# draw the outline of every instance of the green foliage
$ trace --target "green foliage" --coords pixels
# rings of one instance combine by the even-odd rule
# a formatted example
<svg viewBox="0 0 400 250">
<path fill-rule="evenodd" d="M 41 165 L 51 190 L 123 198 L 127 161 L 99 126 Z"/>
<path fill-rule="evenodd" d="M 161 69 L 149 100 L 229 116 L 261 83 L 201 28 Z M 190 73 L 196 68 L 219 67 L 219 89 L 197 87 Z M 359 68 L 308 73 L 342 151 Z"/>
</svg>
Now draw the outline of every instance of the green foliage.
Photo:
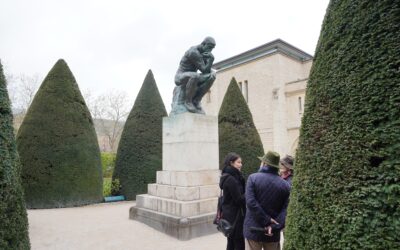
<svg viewBox="0 0 400 250">
<path fill-rule="evenodd" d="M 102 201 L 102 176 L 100 154 L 97 138 L 89 111 L 84 101 L 74 77 L 64 60 L 59 60 L 54 66 L 44 80 L 31 105 L 19 130 L 17 141 L 18 150 L 21 156 L 23 185 L 25 190 L 27 206 L 31 208 L 46 208 L 74 206 L 88 204 Z"/>
<path fill-rule="evenodd" d="M 112 178 L 104 178 L 103 181 L 103 197 L 112 196 L 120 195 L 120 191 L 119 193 L 120 187 L 120 183 L 118 179 L 112 180 Z"/>
<path fill-rule="evenodd" d="M 103 174 L 103 178 L 111 178 L 115 167 L 116 154 L 114 153 L 102 152 L 101 154 L 102 170 Z"/>
<path fill-rule="evenodd" d="M 331 0 L 323 25 L 306 93 L 306 107 L 302 123 L 299 146 L 296 159 L 296 169 L 288 212 L 287 227 L 285 231 L 285 249 L 400 249 L 399 233 L 400 229 L 400 100 L 400 1 L 371 1 Z"/>
<path fill-rule="evenodd" d="M 156 171 L 161 170 L 162 166 L 162 118 L 167 115 L 166 111 L 151 70 L 150 70 L 147 75 L 141 88 L 134 105 L 125 124 L 118 147 L 115 170 L 113 176 L 113 180 L 119 179 L 121 187 L 120 193 L 125 196 L 127 200 L 132 200 L 136 199 L 136 194 L 147 193 L 147 184 L 156 181 Z"/>
<path fill-rule="evenodd" d="M 238 154 L 242 157 L 243 163 L 242 171 L 246 177 L 252 173 L 257 172 L 261 163 L 257 157 L 264 154 L 263 146 L 259 134 L 254 125 L 252 115 L 234 77 L 232 78 L 222 103 L 219 113 L 219 152 L 221 167 L 225 157 L 230 152 L 234 152 Z"/>
<path fill-rule="evenodd" d="M 112 178 L 104 178 L 103 181 L 103 195 L 104 197 L 111 196 L 112 184 Z"/>
<path fill-rule="evenodd" d="M 16 146 L 12 123 L 12 114 L 10 106 L 10 102 L 6 86 L 6 82 L 1 61 L 0 63 L 0 249 L 30 249 L 28 230 L 28 223 L 23 194 L 20 175 L 20 164 Z"/>
<path fill-rule="evenodd" d="M 111 195 L 116 196 L 121 195 L 121 185 L 119 179 L 114 179 L 113 181 L 112 179 L 111 186 Z"/>
</svg>

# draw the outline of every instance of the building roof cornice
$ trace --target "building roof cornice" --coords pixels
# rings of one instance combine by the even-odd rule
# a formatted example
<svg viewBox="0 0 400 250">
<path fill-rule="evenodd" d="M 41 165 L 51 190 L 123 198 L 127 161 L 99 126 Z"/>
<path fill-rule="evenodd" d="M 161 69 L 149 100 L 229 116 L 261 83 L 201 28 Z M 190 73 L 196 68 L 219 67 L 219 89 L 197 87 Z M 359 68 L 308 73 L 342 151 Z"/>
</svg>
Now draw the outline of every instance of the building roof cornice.
<svg viewBox="0 0 400 250">
<path fill-rule="evenodd" d="M 313 56 L 284 41 L 281 39 L 277 39 L 265 44 L 242 53 L 218 62 L 213 65 L 213 69 L 218 70 L 216 71 L 227 69 L 245 63 L 255 60 L 262 57 L 276 53 L 281 53 L 286 55 L 298 61 L 303 62 L 308 61 L 313 59 Z"/>
</svg>

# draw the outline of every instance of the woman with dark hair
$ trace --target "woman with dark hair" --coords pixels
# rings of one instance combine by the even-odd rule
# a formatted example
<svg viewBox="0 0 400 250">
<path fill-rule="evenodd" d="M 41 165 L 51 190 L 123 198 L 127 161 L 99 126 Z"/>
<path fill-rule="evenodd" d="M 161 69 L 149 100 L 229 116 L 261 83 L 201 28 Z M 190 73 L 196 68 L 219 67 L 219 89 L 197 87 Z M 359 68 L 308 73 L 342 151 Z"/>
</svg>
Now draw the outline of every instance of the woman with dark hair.
<svg viewBox="0 0 400 250">
<path fill-rule="evenodd" d="M 246 205 L 245 196 L 245 180 L 241 172 L 242 164 L 242 159 L 237 153 L 229 153 L 225 159 L 219 186 L 223 191 L 222 214 L 222 219 L 229 221 L 231 225 L 235 225 L 233 231 L 227 238 L 227 250 L 245 250 L 245 245 L 243 233 L 243 225 L 245 214 Z"/>
</svg>

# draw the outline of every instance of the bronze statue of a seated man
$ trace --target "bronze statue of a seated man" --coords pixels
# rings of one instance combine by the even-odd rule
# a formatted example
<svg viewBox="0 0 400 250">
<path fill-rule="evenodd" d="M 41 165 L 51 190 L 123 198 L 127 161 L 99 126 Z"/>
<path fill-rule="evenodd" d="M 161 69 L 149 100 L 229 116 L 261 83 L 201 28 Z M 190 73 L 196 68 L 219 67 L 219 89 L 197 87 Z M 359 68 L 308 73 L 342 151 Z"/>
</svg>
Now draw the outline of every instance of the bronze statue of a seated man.
<svg viewBox="0 0 400 250">
<path fill-rule="evenodd" d="M 181 61 L 177 72 L 175 76 L 175 83 L 177 86 L 174 91 L 174 98 L 172 106 L 172 114 L 182 113 L 186 111 L 204 114 L 204 112 L 201 106 L 201 101 L 204 95 L 208 92 L 216 78 L 216 74 L 211 69 L 214 61 L 214 57 L 211 52 L 216 46 L 215 40 L 211 37 L 206 37 L 200 45 L 194 46 L 187 50 Z"/>
</svg>

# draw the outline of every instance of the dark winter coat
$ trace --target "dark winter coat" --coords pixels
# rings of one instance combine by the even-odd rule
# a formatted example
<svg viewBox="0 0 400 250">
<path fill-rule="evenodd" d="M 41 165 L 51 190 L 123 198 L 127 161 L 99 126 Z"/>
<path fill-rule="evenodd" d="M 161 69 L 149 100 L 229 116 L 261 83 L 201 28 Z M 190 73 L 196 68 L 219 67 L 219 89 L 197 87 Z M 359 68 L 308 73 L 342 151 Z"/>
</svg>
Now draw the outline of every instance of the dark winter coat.
<svg viewBox="0 0 400 250">
<path fill-rule="evenodd" d="M 239 216 L 236 224 L 235 229 L 231 237 L 236 238 L 243 238 L 243 225 L 246 207 L 245 198 L 245 180 L 243 176 L 239 170 L 233 167 L 229 166 L 223 169 L 222 174 L 220 181 L 220 187 L 223 191 L 222 218 L 227 220 L 233 225 L 237 215 Z"/>
<path fill-rule="evenodd" d="M 290 186 L 292 185 L 292 181 L 293 175 L 292 174 L 290 175 L 285 179 L 283 180 L 287 181 Z"/>
<path fill-rule="evenodd" d="M 278 169 L 271 167 L 262 167 L 258 173 L 250 175 L 247 181 L 246 192 L 246 197 L 247 211 L 244 223 L 244 235 L 246 239 L 262 242 L 280 242 L 280 230 L 282 230 L 285 225 L 286 210 L 289 201 L 290 185 L 278 175 Z M 250 232 L 250 227 L 255 227 L 264 228 L 270 225 L 273 226 L 273 236 L 266 236 L 263 232 Z M 270 221 L 272 217 L 274 219 L 280 224 L 278 225 L 271 225 Z"/>
</svg>

